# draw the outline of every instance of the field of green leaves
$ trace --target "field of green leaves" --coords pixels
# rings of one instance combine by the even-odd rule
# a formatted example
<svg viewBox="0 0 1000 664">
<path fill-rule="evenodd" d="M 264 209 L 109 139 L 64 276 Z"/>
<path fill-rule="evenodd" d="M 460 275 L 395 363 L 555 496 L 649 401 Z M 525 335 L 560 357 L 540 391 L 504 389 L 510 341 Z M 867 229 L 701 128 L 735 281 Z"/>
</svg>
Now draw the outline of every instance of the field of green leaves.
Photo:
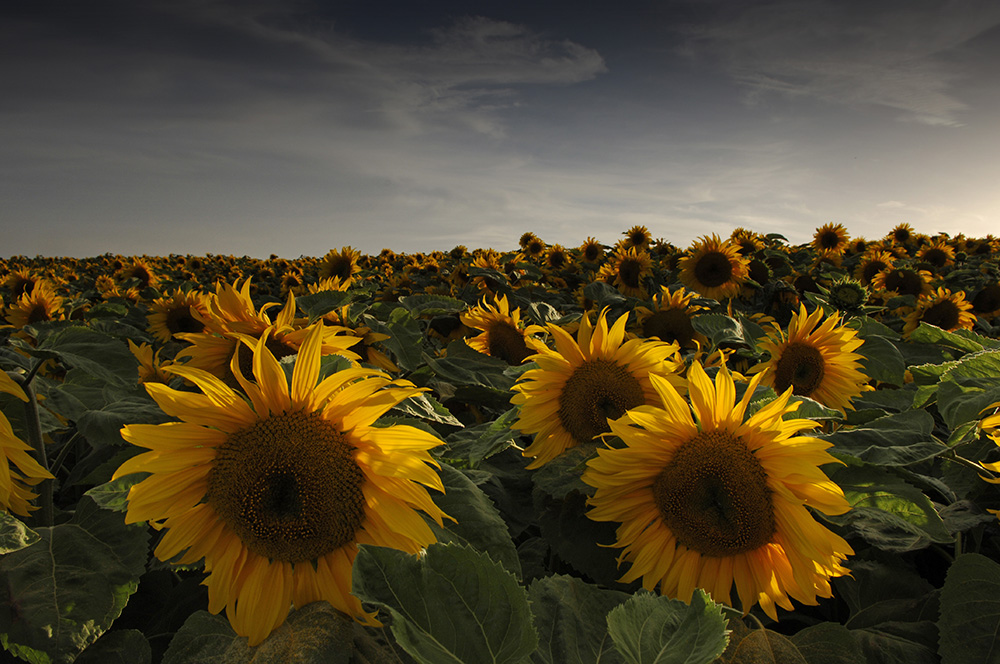
<svg viewBox="0 0 1000 664">
<path fill-rule="evenodd" d="M 268 662 L 625 664 L 646 663 L 962 664 L 1000 661 L 1000 447 L 1000 268 L 998 239 L 922 235 L 904 224 L 882 239 L 851 239 L 841 225 L 827 224 L 805 245 L 744 229 L 679 248 L 635 226 L 609 246 L 593 238 L 568 249 L 527 232 L 506 251 L 459 247 L 434 253 L 363 255 L 349 247 L 299 259 L 195 255 L 0 258 L 0 661 L 97 663 Z"/>
</svg>

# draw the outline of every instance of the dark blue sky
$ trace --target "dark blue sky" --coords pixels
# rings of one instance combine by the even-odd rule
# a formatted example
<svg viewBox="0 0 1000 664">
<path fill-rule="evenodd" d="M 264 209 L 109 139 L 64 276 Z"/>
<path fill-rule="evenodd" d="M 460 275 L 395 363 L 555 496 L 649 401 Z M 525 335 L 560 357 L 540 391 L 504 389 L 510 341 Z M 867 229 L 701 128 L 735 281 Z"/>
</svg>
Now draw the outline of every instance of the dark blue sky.
<svg viewBox="0 0 1000 664">
<path fill-rule="evenodd" d="M 611 245 L 635 223 L 682 247 L 707 232 L 727 235 L 737 225 L 805 242 L 825 222 L 842 222 L 853 236 L 879 237 L 904 220 L 922 232 L 995 233 L 1000 212 L 1000 82 L 1000 2 L 897 0 L 876 3 L 833 0 L 734 2 L 711 0 L 633 3 L 451 2 L 426 3 L 320 2 L 140 2 L 96 0 L 85 3 L 33 2 L 0 16 L 0 215 L 4 231 L 3 254 L 58 255 L 204 253 L 299 256 L 351 245 L 365 252 L 446 250 L 458 244 L 509 250 L 528 229 L 550 243 L 577 246 L 591 235 Z"/>
</svg>

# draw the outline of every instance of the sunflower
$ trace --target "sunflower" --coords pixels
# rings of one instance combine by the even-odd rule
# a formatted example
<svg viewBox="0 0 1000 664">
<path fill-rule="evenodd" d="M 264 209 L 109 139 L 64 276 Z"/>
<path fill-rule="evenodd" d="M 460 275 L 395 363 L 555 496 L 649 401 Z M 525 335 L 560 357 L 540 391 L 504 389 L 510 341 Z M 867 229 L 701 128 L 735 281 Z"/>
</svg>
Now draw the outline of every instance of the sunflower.
<svg viewBox="0 0 1000 664">
<path fill-rule="evenodd" d="M 159 282 L 159 277 L 149 262 L 140 258 L 133 258 L 119 270 L 117 277 L 123 285 L 130 280 L 135 279 L 138 283 L 137 288 L 142 289 L 149 287 L 155 287 Z"/>
<path fill-rule="evenodd" d="M 732 243 L 738 245 L 739 254 L 745 257 L 751 256 L 764 247 L 763 237 L 758 233 L 742 227 L 738 227 L 732 231 L 730 238 Z"/>
<path fill-rule="evenodd" d="M 0 509 L 25 517 L 37 508 L 29 503 L 38 496 L 29 489 L 46 479 L 53 479 L 52 475 L 31 456 L 32 449 L 28 444 L 16 436 L 10 423 L 4 414 L 0 411 L 0 480 Z M 28 398 L 22 389 L 5 371 L 0 370 L 0 392 L 10 394 L 26 403 Z"/>
<path fill-rule="evenodd" d="M 327 277 L 314 284 L 308 284 L 307 288 L 308 294 L 314 294 L 327 291 L 345 291 L 348 289 L 348 285 L 340 281 L 339 277 Z"/>
<path fill-rule="evenodd" d="M 957 291 L 953 293 L 947 289 L 939 287 L 936 291 L 928 295 L 921 296 L 917 303 L 916 309 L 906 316 L 903 331 L 906 338 L 923 322 L 936 326 L 944 330 L 950 331 L 958 329 L 972 329 L 976 320 L 976 316 L 973 312 L 973 305 L 967 301 L 963 291 Z"/>
<path fill-rule="evenodd" d="M 854 272 L 854 278 L 864 285 L 869 285 L 877 274 L 882 271 L 892 267 L 895 257 L 891 253 L 881 250 L 876 249 L 865 252 L 862 256 Z"/>
<path fill-rule="evenodd" d="M 161 360 L 159 356 L 162 349 L 154 350 L 150 344 L 144 343 L 137 345 L 129 338 L 128 343 L 130 351 L 139 363 L 138 370 L 138 383 L 144 383 L 151 382 L 168 383 L 171 377 L 163 370 L 172 363 Z"/>
<path fill-rule="evenodd" d="M 906 245 L 914 241 L 915 237 L 914 228 L 908 223 L 900 223 L 892 229 L 886 237 L 887 240 L 896 245 Z"/>
<path fill-rule="evenodd" d="M 13 298 L 20 298 L 23 294 L 30 293 L 40 278 L 32 273 L 30 269 L 26 268 L 21 268 L 12 271 L 4 280 L 4 284 L 11 292 Z"/>
<path fill-rule="evenodd" d="M 342 283 L 351 284 L 354 280 L 354 276 L 361 271 L 358 262 L 361 253 L 350 246 L 343 247 L 339 252 L 331 249 L 324 257 L 319 266 L 319 278 L 337 277 Z"/>
<path fill-rule="evenodd" d="M 635 339 L 624 341 L 627 314 L 620 317 L 609 329 L 604 309 L 598 317 L 596 326 L 591 325 L 588 317 L 582 318 L 576 341 L 567 331 L 551 323 L 547 327 L 554 340 L 556 349 L 540 348 L 538 354 L 531 357 L 539 366 L 525 372 L 513 389 L 516 393 L 510 401 L 520 407 L 519 418 L 511 427 L 535 438 L 522 455 L 535 458 L 527 467 L 531 469 L 540 467 L 571 447 L 592 442 L 595 436 L 608 431 L 608 418 L 618 418 L 628 409 L 651 401 L 656 396 L 648 374 L 654 373 L 674 376 L 672 380 L 681 380 L 675 373 L 684 363 L 676 358 L 678 345 L 652 340 Z"/>
<path fill-rule="evenodd" d="M 530 356 L 545 346 L 531 336 L 536 331 L 542 331 L 541 327 L 532 325 L 525 328 L 520 319 L 520 308 L 515 308 L 511 312 L 506 295 L 495 298 L 495 306 L 488 304 L 485 298 L 476 306 L 460 315 L 461 323 L 469 328 L 482 331 L 476 336 L 464 339 L 467 345 L 481 353 L 504 360 L 508 365 L 520 365 Z"/>
<path fill-rule="evenodd" d="M 148 521 L 165 532 L 154 552 L 160 560 L 189 564 L 204 558 L 209 611 L 217 613 L 224 608 L 235 631 L 256 646 L 283 622 L 290 608 L 324 600 L 363 623 L 378 624 L 351 593 L 351 567 L 360 543 L 397 548 L 414 554 L 436 540 L 431 530 L 416 510 L 422 510 L 441 526 L 444 514 L 433 502 L 425 486 L 444 491 L 429 450 L 443 442 L 418 428 L 404 425 L 374 426 L 375 421 L 393 406 L 422 391 L 406 381 L 392 381 L 379 371 L 347 368 L 319 382 L 322 324 L 313 325 L 296 361 L 290 383 L 261 338 L 252 352 L 255 383 L 239 378 L 249 402 L 206 371 L 175 365 L 170 370 L 195 384 L 203 393 L 180 392 L 160 384 L 146 384 L 147 391 L 166 413 L 182 421 L 158 425 L 131 424 L 121 429 L 125 440 L 150 450 L 123 463 L 114 478 L 138 472 L 153 473 L 129 490 L 126 523 Z"/>
<path fill-rule="evenodd" d="M 8 307 L 7 319 L 10 324 L 19 329 L 27 325 L 45 321 L 64 319 L 63 306 L 64 299 L 56 293 L 55 288 L 50 282 L 40 278 L 29 292 L 25 292 L 13 303 Z"/>
<path fill-rule="evenodd" d="M 533 259 L 539 259 L 544 255 L 547 244 L 537 236 L 533 236 L 523 248 L 524 254 Z"/>
<path fill-rule="evenodd" d="M 827 223 L 816 230 L 812 244 L 817 252 L 840 255 L 848 248 L 849 236 L 844 226 L 840 224 Z"/>
<path fill-rule="evenodd" d="M 518 244 L 521 249 L 526 249 L 530 244 L 539 238 L 532 232 L 529 231 L 522 234 L 519 239 Z"/>
<path fill-rule="evenodd" d="M 918 252 L 917 257 L 920 260 L 931 265 L 934 269 L 940 269 L 954 264 L 955 251 L 947 242 L 939 240 L 923 248 Z"/>
<path fill-rule="evenodd" d="M 1000 312 L 1000 282 L 993 281 L 977 291 L 972 300 L 973 312 L 977 317 L 991 319 L 995 318 Z"/>
<path fill-rule="evenodd" d="M 633 409 L 610 424 L 611 432 L 623 441 L 625 448 L 600 449 L 582 476 L 583 481 L 596 489 L 589 502 L 591 520 L 620 522 L 614 546 L 624 549 L 619 559 L 632 564 L 621 580 L 627 583 L 641 578 L 644 588 L 689 602 L 695 587 L 705 588 L 715 600 L 729 605 L 734 582 L 744 615 L 756 604 L 777 621 L 776 605 L 792 610 L 791 599 L 813 606 L 819 597 L 832 597 L 830 578 L 850 573 L 842 564 L 853 551 L 847 542 L 815 521 L 809 507 L 829 515 L 845 514 L 850 507 L 841 489 L 826 476 L 819 466 L 838 461 L 825 451 L 831 443 L 798 433 L 817 424 L 804 418 L 782 419 L 798 405 L 789 403 L 790 389 L 745 421 L 744 416 L 760 376 L 754 378 L 737 404 L 733 378 L 724 368 L 717 373 L 714 384 L 698 363 L 689 370 L 690 406 L 669 382 L 656 374 L 650 378 L 658 396 L 655 403 Z"/>
<path fill-rule="evenodd" d="M 680 278 L 686 287 L 697 292 L 706 297 L 721 301 L 739 295 L 743 282 L 749 277 L 748 260 L 739 254 L 738 246 L 729 241 L 723 242 L 716 234 L 710 236 L 704 236 L 689 249 L 689 254 L 680 260 L 679 267 L 681 271 Z"/>
<path fill-rule="evenodd" d="M 636 225 L 621 233 L 626 237 L 623 241 L 624 246 L 629 247 L 634 247 L 648 250 L 652 241 L 652 235 L 645 225 Z"/>
<path fill-rule="evenodd" d="M 870 284 L 873 292 L 880 293 L 885 300 L 897 295 L 912 295 L 919 298 L 932 292 L 931 283 L 933 276 L 927 270 L 920 270 L 904 267 L 891 267 L 876 274 L 872 279 Z"/>
<path fill-rule="evenodd" d="M 563 246 L 558 244 L 554 244 L 547 248 L 543 260 L 543 267 L 547 270 L 555 272 L 565 269 L 571 266 L 571 258 Z"/>
<path fill-rule="evenodd" d="M 155 299 L 150 305 L 150 311 L 147 316 L 148 322 L 148 330 L 154 338 L 163 343 L 170 341 L 175 333 L 199 333 L 205 328 L 204 319 L 210 316 L 208 295 L 195 291 L 185 291 L 177 289 L 168 297 Z"/>
<path fill-rule="evenodd" d="M 708 338 L 695 330 L 691 321 L 700 312 L 704 311 L 705 307 L 691 303 L 698 294 L 688 291 L 681 287 L 673 291 L 663 285 L 659 293 L 654 298 L 655 311 L 641 306 L 635 309 L 637 321 L 644 338 L 656 338 L 662 341 L 677 343 L 680 348 L 691 348 L 708 345 Z"/>
<path fill-rule="evenodd" d="M 604 247 L 596 238 L 588 237 L 584 243 L 579 248 L 581 259 L 586 262 L 591 263 L 596 263 L 600 260 L 604 253 Z"/>
<path fill-rule="evenodd" d="M 642 280 L 651 275 L 652 260 L 648 252 L 642 248 L 620 245 L 598 272 L 597 279 L 614 286 L 624 295 L 643 299 L 648 295 Z"/>
<path fill-rule="evenodd" d="M 823 320 L 824 312 L 819 307 L 810 315 L 800 303 L 799 312 L 789 322 L 787 335 L 775 324 L 766 339 L 759 342 L 759 348 L 770 355 L 770 359 L 751 368 L 752 373 L 763 372 L 762 383 L 775 389 L 780 394 L 791 388 L 795 395 L 809 398 L 842 412 L 853 407 L 850 403 L 851 399 L 861 394 L 869 378 L 861 370 L 861 355 L 854 352 L 863 344 L 856 331 L 840 324 L 840 315 L 836 311 Z"/>
</svg>

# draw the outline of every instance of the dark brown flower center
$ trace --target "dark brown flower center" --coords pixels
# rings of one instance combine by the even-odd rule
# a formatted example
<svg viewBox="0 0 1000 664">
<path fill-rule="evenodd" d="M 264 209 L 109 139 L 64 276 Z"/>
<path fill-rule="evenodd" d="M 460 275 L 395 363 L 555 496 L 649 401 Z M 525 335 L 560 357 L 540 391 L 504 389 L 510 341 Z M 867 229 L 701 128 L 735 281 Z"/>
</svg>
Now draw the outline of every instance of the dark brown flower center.
<svg viewBox="0 0 1000 664">
<path fill-rule="evenodd" d="M 767 485 L 767 475 L 760 462 L 741 439 L 725 431 L 701 432 L 681 446 L 654 482 L 652 490 L 655 503 L 664 522 L 680 544 L 704 556 L 721 557 L 737 555 L 757 549 L 771 541 L 776 529 L 771 493 Z"/>
<path fill-rule="evenodd" d="M 364 476 L 353 456 L 353 448 L 334 427 L 317 413 L 290 412 L 267 417 L 231 435 L 219 449 L 209 476 L 208 502 L 250 551 L 273 560 L 296 562 L 313 560 L 353 541 L 365 517 Z"/>
<path fill-rule="evenodd" d="M 945 299 L 935 303 L 926 309 L 923 313 L 920 320 L 929 324 L 934 325 L 945 330 L 952 330 L 958 327 L 960 320 L 960 308 L 950 299 Z"/>
<path fill-rule="evenodd" d="M 488 333 L 488 347 L 490 356 L 499 358 L 511 365 L 521 365 L 526 358 L 535 353 L 526 346 L 523 333 L 514 325 L 506 321 L 498 321 L 490 326 Z"/>
<path fill-rule="evenodd" d="M 635 259 L 626 258 L 621 261 L 618 266 L 618 277 L 625 286 L 629 288 L 640 288 L 640 279 L 642 272 L 642 266 L 641 262 Z"/>
<path fill-rule="evenodd" d="M 869 284 L 876 274 L 877 274 L 888 266 L 884 261 L 878 260 L 870 260 L 863 265 L 861 275 L 863 284 Z"/>
<path fill-rule="evenodd" d="M 973 312 L 977 314 L 988 314 L 1000 309 L 1000 284 L 993 283 L 987 286 L 975 295 L 972 301 L 973 307 Z"/>
<path fill-rule="evenodd" d="M 937 268 L 944 267 L 949 259 L 948 253 L 942 249 L 935 247 L 933 247 L 924 252 L 922 256 L 923 260 Z"/>
<path fill-rule="evenodd" d="M 675 342 L 682 347 L 692 347 L 695 331 L 691 322 L 691 315 L 683 308 L 671 308 L 655 312 L 644 321 L 642 325 L 643 336 L 648 338 L 656 337 L 665 342 Z"/>
<path fill-rule="evenodd" d="M 774 389 L 780 394 L 784 393 L 789 387 L 793 387 L 793 394 L 808 397 L 821 385 L 824 375 L 825 363 L 819 350 L 812 346 L 801 342 L 796 342 L 788 345 L 782 352 L 775 367 Z"/>
<path fill-rule="evenodd" d="M 624 367 L 606 359 L 592 359 L 581 364 L 568 379 L 560 394 L 558 416 L 563 427 L 578 444 L 591 442 L 595 436 L 610 431 L 607 419 L 617 419 L 629 409 L 646 403 L 641 383 Z"/>
<path fill-rule="evenodd" d="M 885 289 L 895 291 L 901 295 L 912 295 L 917 296 L 921 294 L 923 290 L 924 284 L 923 280 L 917 272 L 907 269 L 897 269 L 889 272 L 886 276 L 885 283 Z"/>
<path fill-rule="evenodd" d="M 694 267 L 694 273 L 698 283 L 706 287 L 712 288 L 724 285 L 731 280 L 733 272 L 733 266 L 729 257 L 726 253 L 715 251 L 709 251 L 699 258 Z"/>
<path fill-rule="evenodd" d="M 178 333 L 197 333 L 202 332 L 204 328 L 204 324 L 193 316 L 189 304 L 170 308 L 166 313 L 166 326 L 171 335 Z"/>
<path fill-rule="evenodd" d="M 840 246 L 842 239 L 840 235 L 835 231 L 831 230 L 827 230 L 819 235 L 819 244 L 822 249 L 834 249 Z"/>
</svg>

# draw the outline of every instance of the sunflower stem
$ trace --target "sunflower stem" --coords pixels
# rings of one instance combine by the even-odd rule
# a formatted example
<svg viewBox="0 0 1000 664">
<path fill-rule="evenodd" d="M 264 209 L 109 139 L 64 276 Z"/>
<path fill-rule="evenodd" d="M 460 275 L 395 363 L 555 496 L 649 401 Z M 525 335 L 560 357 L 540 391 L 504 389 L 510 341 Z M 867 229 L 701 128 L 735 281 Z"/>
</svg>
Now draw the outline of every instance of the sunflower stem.
<svg viewBox="0 0 1000 664">
<path fill-rule="evenodd" d="M 25 375 L 14 373 L 9 374 L 15 382 L 19 384 L 27 398 L 25 405 L 25 425 L 28 441 L 32 448 L 37 462 L 48 471 L 48 463 L 44 440 L 42 435 L 37 400 L 31 385 L 31 381 L 40 365 L 40 361 Z M 45 527 L 51 527 L 54 523 L 54 511 L 53 500 L 54 480 L 49 479 L 41 481 L 38 487 L 38 495 L 39 511 L 37 518 L 41 525 Z"/>
<path fill-rule="evenodd" d="M 50 472 L 55 476 L 61 468 L 69 451 L 72 449 L 73 445 L 79 436 L 80 435 L 79 431 L 75 431 L 68 441 L 60 449 L 51 467 Z"/>
<path fill-rule="evenodd" d="M 965 458 L 959 455 L 952 449 L 951 449 L 941 455 L 944 458 L 974 470 L 981 475 L 988 473 L 994 475 L 978 463 Z"/>
</svg>

